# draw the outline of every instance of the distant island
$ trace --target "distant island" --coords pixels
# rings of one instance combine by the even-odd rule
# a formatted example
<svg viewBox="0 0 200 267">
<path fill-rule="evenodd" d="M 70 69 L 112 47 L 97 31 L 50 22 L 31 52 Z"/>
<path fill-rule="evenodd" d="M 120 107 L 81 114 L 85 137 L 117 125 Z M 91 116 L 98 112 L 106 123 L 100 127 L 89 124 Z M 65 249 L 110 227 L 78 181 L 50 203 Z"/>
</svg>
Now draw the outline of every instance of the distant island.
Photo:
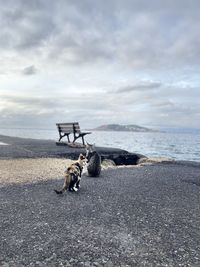
<svg viewBox="0 0 200 267">
<path fill-rule="evenodd" d="M 98 131 L 119 131 L 136 132 L 157 132 L 157 130 L 150 129 L 145 127 L 143 127 L 136 125 L 133 124 L 129 125 L 112 124 L 105 124 L 107 125 L 102 125 L 91 130 Z"/>
</svg>

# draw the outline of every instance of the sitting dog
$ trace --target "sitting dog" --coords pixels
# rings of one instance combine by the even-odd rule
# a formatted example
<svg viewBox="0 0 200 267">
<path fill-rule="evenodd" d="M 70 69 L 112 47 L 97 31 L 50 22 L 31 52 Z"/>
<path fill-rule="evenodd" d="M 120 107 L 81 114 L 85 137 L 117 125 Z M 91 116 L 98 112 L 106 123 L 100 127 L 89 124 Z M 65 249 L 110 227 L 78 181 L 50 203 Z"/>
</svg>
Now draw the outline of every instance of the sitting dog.
<svg viewBox="0 0 200 267">
<path fill-rule="evenodd" d="M 68 189 L 70 192 L 77 191 L 80 187 L 80 183 L 83 167 L 86 163 L 86 157 L 81 154 L 80 153 L 78 160 L 70 165 L 66 170 L 65 173 L 65 177 L 64 184 L 61 190 L 58 190 L 54 189 L 54 190 L 57 194 L 61 194 Z"/>
</svg>

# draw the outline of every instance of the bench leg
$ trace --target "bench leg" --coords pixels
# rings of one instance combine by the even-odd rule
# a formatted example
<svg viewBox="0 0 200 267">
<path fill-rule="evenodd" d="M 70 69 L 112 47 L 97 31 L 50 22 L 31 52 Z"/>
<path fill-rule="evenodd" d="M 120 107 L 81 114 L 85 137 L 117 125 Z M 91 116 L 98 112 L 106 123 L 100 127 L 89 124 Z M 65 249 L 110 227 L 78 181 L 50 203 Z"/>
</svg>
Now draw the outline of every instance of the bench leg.
<svg viewBox="0 0 200 267">
<path fill-rule="evenodd" d="M 82 134 L 78 136 L 74 136 L 73 144 L 78 138 L 82 137 L 80 138 L 82 138 L 82 142 L 85 147 L 85 143 L 84 138 L 85 134 Z"/>
<path fill-rule="evenodd" d="M 83 136 L 75 136 L 73 142 L 74 143 L 78 138 L 82 137 L 83 146 L 84 145 L 85 145 Z"/>
<path fill-rule="evenodd" d="M 82 136 L 82 137 L 82 142 L 85 147 L 84 136 Z"/>
<path fill-rule="evenodd" d="M 75 136 L 74 134 L 74 138 L 73 143 L 79 138 L 81 137 L 82 138 L 82 142 L 85 147 L 85 143 L 84 138 L 85 134 L 80 134 L 79 136 Z"/>
<path fill-rule="evenodd" d="M 68 141 L 70 144 L 69 134 L 67 134 Z"/>
<path fill-rule="evenodd" d="M 59 142 L 60 142 L 63 137 L 60 132 L 59 137 L 60 135 Z"/>
<path fill-rule="evenodd" d="M 66 136 L 67 136 L 68 141 L 70 144 L 69 134 L 65 134 L 61 135 L 60 133 L 59 143 L 63 137 Z"/>
</svg>

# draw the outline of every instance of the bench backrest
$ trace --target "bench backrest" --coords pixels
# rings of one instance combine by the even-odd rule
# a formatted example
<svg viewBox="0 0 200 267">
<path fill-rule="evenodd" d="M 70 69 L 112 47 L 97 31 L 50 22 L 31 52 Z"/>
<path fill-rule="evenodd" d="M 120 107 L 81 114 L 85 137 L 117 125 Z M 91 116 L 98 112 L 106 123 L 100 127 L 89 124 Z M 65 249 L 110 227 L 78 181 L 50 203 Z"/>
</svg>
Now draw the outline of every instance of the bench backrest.
<svg viewBox="0 0 200 267">
<path fill-rule="evenodd" d="M 59 132 L 66 133 L 80 133 L 80 127 L 78 122 L 75 122 L 71 123 L 58 123 L 56 124 Z"/>
</svg>

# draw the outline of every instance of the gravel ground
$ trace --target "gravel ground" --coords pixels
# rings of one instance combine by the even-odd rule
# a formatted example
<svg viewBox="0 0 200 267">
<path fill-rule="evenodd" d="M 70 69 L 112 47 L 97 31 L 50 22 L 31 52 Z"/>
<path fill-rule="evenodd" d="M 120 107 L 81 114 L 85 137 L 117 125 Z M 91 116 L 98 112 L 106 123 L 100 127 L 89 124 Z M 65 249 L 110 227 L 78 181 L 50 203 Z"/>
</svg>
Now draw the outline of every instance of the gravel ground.
<svg viewBox="0 0 200 267">
<path fill-rule="evenodd" d="M 36 181 L 29 183 L 3 184 L 0 190 L 0 230 L 1 234 L 0 247 L 0 266 L 76 266 L 104 266 L 108 267 L 115 266 L 153 266 L 171 266 L 194 267 L 200 266 L 200 197 L 199 193 L 200 187 L 200 165 L 196 166 L 172 163 L 165 164 L 161 163 L 139 167 L 116 168 L 102 171 L 101 177 L 97 178 L 83 177 L 81 183 L 81 189 L 76 193 L 67 192 L 61 196 L 56 195 L 52 189 L 62 187 L 63 179 L 55 177 L 45 181 Z"/>
<path fill-rule="evenodd" d="M 0 160 L 0 188 L 8 184 L 12 184 L 21 183 L 19 184 L 27 183 L 31 183 L 55 179 L 60 179 L 64 174 L 65 169 L 72 164 L 75 160 L 66 159 L 40 158 L 32 159 L 22 159 L 4 160 Z M 114 168 L 116 166 L 113 161 L 107 160 L 102 161 L 102 169 Z M 87 169 L 84 165 L 83 173 L 87 174 Z"/>
<path fill-rule="evenodd" d="M 6 184 L 11 183 L 30 183 L 52 179 L 59 178 L 63 175 L 65 167 L 71 164 L 73 161 L 69 159 L 58 159 L 43 158 L 39 159 L 26 159 L 4 160 L 0 160 L 0 188 Z"/>
</svg>

